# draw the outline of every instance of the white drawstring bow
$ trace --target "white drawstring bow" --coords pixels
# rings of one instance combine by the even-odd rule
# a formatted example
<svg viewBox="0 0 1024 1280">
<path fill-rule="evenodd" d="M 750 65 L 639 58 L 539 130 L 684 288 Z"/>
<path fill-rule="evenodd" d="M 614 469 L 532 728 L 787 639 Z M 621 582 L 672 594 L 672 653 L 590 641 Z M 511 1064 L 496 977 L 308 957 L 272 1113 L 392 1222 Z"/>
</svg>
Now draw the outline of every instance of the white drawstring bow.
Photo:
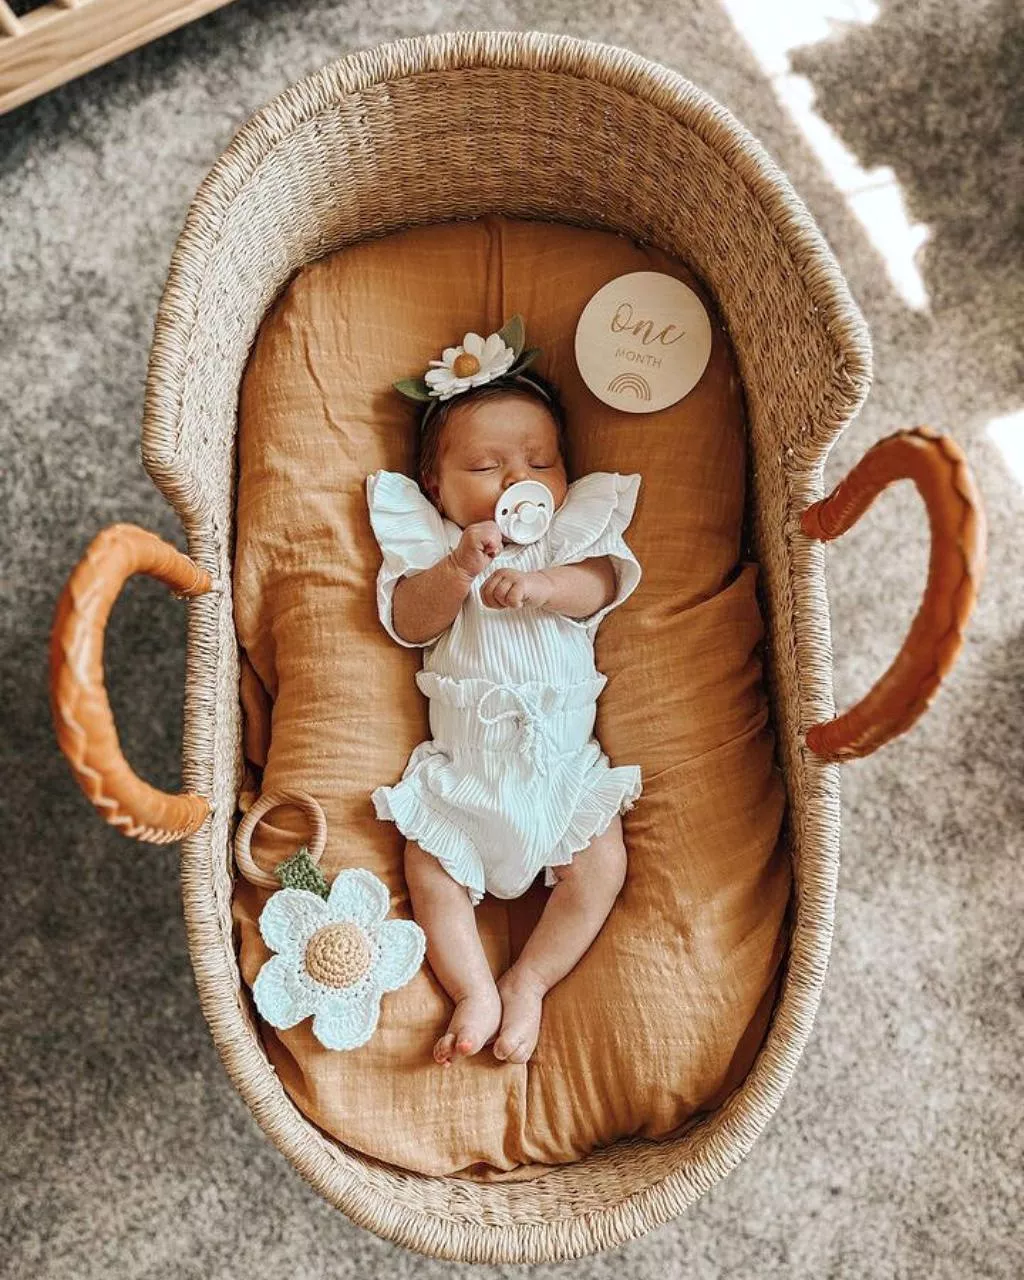
<svg viewBox="0 0 1024 1280">
<path fill-rule="evenodd" d="M 548 774 L 550 766 L 550 755 L 557 750 L 557 745 L 544 725 L 544 714 L 535 700 L 515 686 L 507 684 L 495 684 L 485 692 L 476 705 L 476 713 L 480 722 L 485 725 L 495 724 L 510 718 L 516 718 L 519 728 L 518 749 L 531 757 L 539 773 Z M 509 708 L 490 717 L 484 714 L 482 708 L 487 699 L 500 690 L 506 691 L 519 703 L 519 707 Z"/>
</svg>

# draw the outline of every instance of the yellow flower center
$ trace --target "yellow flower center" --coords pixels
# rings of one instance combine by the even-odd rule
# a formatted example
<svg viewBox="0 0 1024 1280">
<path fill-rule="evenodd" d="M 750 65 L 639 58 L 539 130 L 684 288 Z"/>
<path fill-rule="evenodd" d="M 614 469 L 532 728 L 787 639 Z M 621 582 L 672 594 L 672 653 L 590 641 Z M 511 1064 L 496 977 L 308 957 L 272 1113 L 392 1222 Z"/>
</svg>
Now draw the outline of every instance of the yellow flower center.
<svg viewBox="0 0 1024 1280">
<path fill-rule="evenodd" d="M 473 355 L 467 352 L 462 352 L 455 360 L 452 367 L 454 372 L 457 377 L 469 377 L 477 373 L 481 367 L 479 360 Z"/>
<path fill-rule="evenodd" d="M 317 931 L 309 941 L 304 958 L 305 967 L 312 977 L 327 986 L 342 988 L 354 985 L 364 974 L 371 964 L 371 952 L 367 936 L 357 925 L 347 922 L 340 922 L 325 927 Z"/>
</svg>

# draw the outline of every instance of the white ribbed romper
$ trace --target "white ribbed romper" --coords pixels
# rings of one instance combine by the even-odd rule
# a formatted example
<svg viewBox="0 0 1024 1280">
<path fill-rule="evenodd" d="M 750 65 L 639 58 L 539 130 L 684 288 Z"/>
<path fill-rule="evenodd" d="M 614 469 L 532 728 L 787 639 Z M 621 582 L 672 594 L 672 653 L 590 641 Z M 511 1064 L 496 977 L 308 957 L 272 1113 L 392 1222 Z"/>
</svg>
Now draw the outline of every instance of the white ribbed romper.
<svg viewBox="0 0 1024 1280">
<path fill-rule="evenodd" d="M 401 832 L 435 856 L 477 905 L 485 891 L 505 899 L 521 896 L 544 867 L 546 885 L 555 883 L 550 867 L 566 864 L 619 813 L 630 809 L 642 790 L 639 765 L 612 766 L 593 733 L 597 699 L 607 680 L 595 667 L 594 638 L 601 619 L 636 589 L 642 569 L 622 537 L 634 513 L 641 476 L 596 471 L 572 482 L 544 537 L 529 545 L 507 544 L 475 579 L 459 613 L 446 631 L 423 643 L 425 661 L 415 680 L 428 699 L 431 739 L 414 748 L 399 782 L 371 792 L 377 818 L 394 821 Z M 399 578 L 430 568 L 459 544 L 463 529 L 439 513 L 416 483 L 405 474 L 382 470 L 366 477 L 370 521 L 383 555 L 376 590 L 379 618 L 392 639 L 406 647 L 417 647 L 396 634 L 392 620 L 393 594 Z M 607 555 L 611 556 L 618 586 L 613 601 L 586 619 L 574 619 L 542 608 L 496 609 L 482 604 L 479 591 L 497 569 L 535 570 Z"/>
</svg>

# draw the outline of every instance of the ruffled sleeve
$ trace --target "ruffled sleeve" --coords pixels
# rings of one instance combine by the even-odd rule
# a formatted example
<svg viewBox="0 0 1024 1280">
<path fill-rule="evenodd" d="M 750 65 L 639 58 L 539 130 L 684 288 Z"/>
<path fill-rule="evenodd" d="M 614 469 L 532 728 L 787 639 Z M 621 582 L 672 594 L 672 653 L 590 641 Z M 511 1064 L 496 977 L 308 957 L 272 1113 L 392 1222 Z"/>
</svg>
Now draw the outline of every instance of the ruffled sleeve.
<svg viewBox="0 0 1024 1280">
<path fill-rule="evenodd" d="M 446 555 L 449 549 L 445 524 L 440 514 L 412 479 L 403 473 L 380 470 L 366 477 L 366 489 L 371 525 L 384 557 L 376 581 L 376 599 L 380 621 L 390 636 L 403 647 L 428 647 L 436 642 L 443 632 L 430 639 L 415 643 L 402 638 L 394 629 L 392 616 L 394 592 L 400 579 L 430 568 Z"/>
<path fill-rule="evenodd" d="M 641 482 L 640 474 L 624 476 L 618 473 L 595 472 L 579 478 L 568 487 L 565 499 L 553 516 L 548 535 L 550 553 L 549 566 L 577 563 L 593 557 L 610 555 L 615 573 L 617 586 L 614 599 L 586 619 L 572 619 L 593 635 L 608 612 L 622 603 L 636 588 L 642 576 L 640 565 L 622 536 L 633 516 Z"/>
</svg>

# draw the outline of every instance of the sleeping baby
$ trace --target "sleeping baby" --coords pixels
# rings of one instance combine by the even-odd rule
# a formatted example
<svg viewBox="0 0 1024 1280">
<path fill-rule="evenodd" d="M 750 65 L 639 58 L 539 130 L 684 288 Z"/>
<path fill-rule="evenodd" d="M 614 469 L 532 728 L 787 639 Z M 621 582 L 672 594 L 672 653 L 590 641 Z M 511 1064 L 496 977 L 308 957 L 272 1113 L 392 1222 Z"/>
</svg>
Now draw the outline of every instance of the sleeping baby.
<svg viewBox="0 0 1024 1280">
<path fill-rule="evenodd" d="M 448 348 L 422 379 L 403 379 L 395 388 L 422 404 L 417 482 L 402 473 L 380 470 L 366 478 L 370 520 L 383 554 L 376 591 L 380 621 L 397 644 L 425 649 L 417 684 L 429 700 L 431 739 L 415 747 L 399 781 L 371 793 L 377 817 L 393 821 L 406 839 L 404 865 L 414 915 L 426 934 L 428 963 L 455 1005 L 449 1025 L 434 1045 L 434 1059 L 445 1066 L 490 1044 L 498 1060 L 526 1063 L 538 1042 L 543 996 L 577 964 L 599 932 L 624 882 L 626 863 L 621 817 L 642 792 L 639 765 L 612 766 L 593 733 L 597 699 L 607 679 L 595 669 L 594 640 L 601 619 L 635 590 L 642 571 L 622 536 L 633 515 L 641 477 L 596 471 L 568 483 L 564 416 L 553 385 L 526 369 L 538 350 L 523 351 L 522 321 L 518 316 L 486 339 L 468 332 L 461 346 Z M 495 982 L 477 932 L 475 910 L 485 891 L 505 900 L 522 895 L 542 870 L 551 890 L 539 921 L 515 961 Z M 495 518 L 503 519 L 502 494 L 525 481 L 551 501 L 532 504 L 506 542 Z"/>
</svg>

